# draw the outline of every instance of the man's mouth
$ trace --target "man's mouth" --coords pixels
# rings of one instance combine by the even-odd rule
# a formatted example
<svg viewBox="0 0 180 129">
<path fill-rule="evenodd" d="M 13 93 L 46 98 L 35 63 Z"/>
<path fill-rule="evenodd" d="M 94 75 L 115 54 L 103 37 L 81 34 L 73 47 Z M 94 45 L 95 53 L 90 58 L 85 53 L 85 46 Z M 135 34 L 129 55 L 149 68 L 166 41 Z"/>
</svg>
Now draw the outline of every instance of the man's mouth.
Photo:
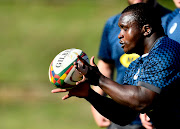
<svg viewBox="0 0 180 129">
<path fill-rule="evenodd" d="M 124 48 L 125 44 L 125 42 L 121 40 L 120 40 L 119 44 L 120 43 L 122 48 Z"/>
</svg>

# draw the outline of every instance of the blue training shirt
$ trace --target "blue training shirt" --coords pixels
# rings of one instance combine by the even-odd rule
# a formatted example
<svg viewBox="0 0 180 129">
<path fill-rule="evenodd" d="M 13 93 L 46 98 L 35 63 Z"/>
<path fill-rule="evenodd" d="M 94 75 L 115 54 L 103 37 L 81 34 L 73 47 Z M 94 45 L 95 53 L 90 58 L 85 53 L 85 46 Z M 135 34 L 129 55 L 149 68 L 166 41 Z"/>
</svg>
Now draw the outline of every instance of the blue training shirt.
<svg viewBox="0 0 180 129">
<path fill-rule="evenodd" d="M 180 43 L 180 9 L 178 8 L 176 9 L 170 14 L 169 15 L 168 19 L 167 17 L 166 25 L 165 28 L 166 26 L 165 32 L 168 36 L 170 38 Z"/>
<path fill-rule="evenodd" d="M 165 36 L 159 39 L 149 53 L 145 54 L 130 64 L 130 65 L 126 72 L 124 79 L 124 84 L 139 86 L 142 86 L 151 90 L 159 94 L 157 101 L 147 113 L 150 116 L 153 123 L 157 128 L 165 128 L 179 124 L 180 120 L 180 93 L 179 95 L 180 87 L 180 43 L 177 42 Z M 164 126 L 166 127 L 161 127 Z"/>
</svg>

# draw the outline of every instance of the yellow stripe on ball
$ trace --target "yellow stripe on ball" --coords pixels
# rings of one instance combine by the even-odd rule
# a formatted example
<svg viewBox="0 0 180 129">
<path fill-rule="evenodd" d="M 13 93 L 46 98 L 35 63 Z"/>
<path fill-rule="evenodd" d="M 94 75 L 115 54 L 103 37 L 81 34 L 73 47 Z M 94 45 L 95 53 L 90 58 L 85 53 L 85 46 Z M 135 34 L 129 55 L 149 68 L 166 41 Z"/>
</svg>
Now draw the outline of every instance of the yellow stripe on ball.
<svg viewBox="0 0 180 129">
<path fill-rule="evenodd" d="M 60 78 L 61 80 L 65 80 L 65 79 L 67 75 L 65 72 Z"/>
<path fill-rule="evenodd" d="M 54 83 L 55 83 L 54 80 L 53 75 L 51 78 L 51 82 Z"/>
</svg>

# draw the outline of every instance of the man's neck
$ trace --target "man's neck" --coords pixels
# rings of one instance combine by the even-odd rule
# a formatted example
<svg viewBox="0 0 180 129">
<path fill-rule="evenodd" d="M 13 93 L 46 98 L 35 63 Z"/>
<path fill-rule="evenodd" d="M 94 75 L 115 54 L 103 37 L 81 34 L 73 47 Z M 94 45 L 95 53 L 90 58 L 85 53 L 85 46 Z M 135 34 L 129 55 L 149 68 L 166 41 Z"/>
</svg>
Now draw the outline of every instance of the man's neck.
<svg viewBox="0 0 180 129">
<path fill-rule="evenodd" d="M 150 51 L 156 43 L 160 37 L 164 36 L 164 35 L 156 33 L 153 33 L 151 36 L 146 38 L 145 41 L 144 50 L 144 54 L 151 52 Z"/>
</svg>

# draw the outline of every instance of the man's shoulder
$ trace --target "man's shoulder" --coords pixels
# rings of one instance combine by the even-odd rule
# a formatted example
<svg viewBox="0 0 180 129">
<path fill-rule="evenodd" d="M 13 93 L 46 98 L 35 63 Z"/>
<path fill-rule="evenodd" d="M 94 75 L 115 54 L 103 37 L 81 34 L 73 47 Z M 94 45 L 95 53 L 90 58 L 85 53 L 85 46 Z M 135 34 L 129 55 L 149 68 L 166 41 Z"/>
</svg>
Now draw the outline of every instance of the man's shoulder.
<svg viewBox="0 0 180 129">
<path fill-rule="evenodd" d="M 173 63 L 175 61 L 177 62 L 178 61 L 179 63 L 180 59 L 180 43 L 177 42 L 172 39 L 168 38 L 170 37 L 165 36 L 158 41 L 160 42 L 157 42 L 150 53 L 150 57 L 152 61 L 162 60 L 161 61 L 162 64 L 164 60 L 164 62 L 169 62 L 169 64 Z"/>
<path fill-rule="evenodd" d="M 167 24 L 171 22 L 169 21 L 173 21 L 171 20 L 177 18 L 178 21 L 179 19 L 179 17 L 175 17 L 179 14 L 180 10 L 178 7 L 177 9 L 176 9 L 168 15 L 167 22 Z"/>
<path fill-rule="evenodd" d="M 162 18 L 162 24 L 166 35 L 168 32 L 168 26 L 170 25 L 171 21 L 174 21 L 172 20 L 177 18 L 178 21 L 179 19 L 179 17 L 175 17 L 179 14 L 180 10 L 178 7 L 177 9 L 176 9 L 172 12 L 166 15 Z"/>
<path fill-rule="evenodd" d="M 180 47 L 180 43 L 179 43 L 172 39 L 167 36 L 162 37 L 160 40 L 159 40 L 155 46 L 157 46 L 154 48 L 158 47 L 156 48 L 161 49 L 157 51 L 163 50 L 172 51 L 176 51 L 174 50 L 180 51 L 179 49 Z"/>
<path fill-rule="evenodd" d="M 178 47 L 179 48 L 180 47 L 180 43 L 179 43 L 176 41 L 172 39 L 167 36 L 165 36 L 161 39 L 160 43 L 161 41 L 161 44 L 166 44 L 163 46 L 168 48 L 171 47 L 176 47 L 174 48 Z M 179 49 L 179 51 L 180 51 L 180 50 Z"/>
</svg>

